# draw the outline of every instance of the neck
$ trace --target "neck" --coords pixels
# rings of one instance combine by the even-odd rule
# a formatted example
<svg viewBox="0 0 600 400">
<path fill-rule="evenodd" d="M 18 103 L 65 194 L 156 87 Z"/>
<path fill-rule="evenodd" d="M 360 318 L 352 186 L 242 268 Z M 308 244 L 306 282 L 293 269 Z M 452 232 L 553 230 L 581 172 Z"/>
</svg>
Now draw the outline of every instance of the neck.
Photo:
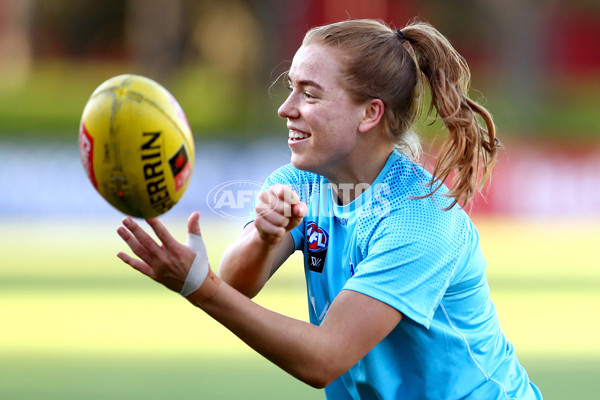
<svg viewBox="0 0 600 400">
<path fill-rule="evenodd" d="M 342 169 L 342 173 L 330 175 L 326 177 L 332 185 L 333 193 L 339 205 L 345 205 L 352 202 L 368 189 L 378 176 L 385 165 L 394 148 L 393 144 L 392 146 L 382 146 L 378 149 L 374 151 L 363 151 L 352 159 L 352 164 Z"/>
</svg>

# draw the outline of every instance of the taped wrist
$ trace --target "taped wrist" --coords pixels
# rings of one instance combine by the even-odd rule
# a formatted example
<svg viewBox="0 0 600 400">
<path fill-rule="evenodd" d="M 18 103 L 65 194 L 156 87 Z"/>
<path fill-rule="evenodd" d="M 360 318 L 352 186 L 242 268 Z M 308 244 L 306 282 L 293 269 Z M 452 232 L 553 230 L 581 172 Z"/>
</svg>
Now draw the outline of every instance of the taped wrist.
<svg viewBox="0 0 600 400">
<path fill-rule="evenodd" d="M 204 282 L 210 270 L 206 247 L 201 236 L 189 233 L 188 236 L 187 246 L 196 251 L 196 256 L 191 266 L 180 293 L 182 296 L 186 297 L 200 288 Z"/>
<path fill-rule="evenodd" d="M 196 306 L 200 306 L 207 300 L 217 293 L 221 282 L 221 279 L 210 270 L 209 270 L 208 274 L 201 287 L 197 290 L 186 297 L 187 300 Z"/>
</svg>

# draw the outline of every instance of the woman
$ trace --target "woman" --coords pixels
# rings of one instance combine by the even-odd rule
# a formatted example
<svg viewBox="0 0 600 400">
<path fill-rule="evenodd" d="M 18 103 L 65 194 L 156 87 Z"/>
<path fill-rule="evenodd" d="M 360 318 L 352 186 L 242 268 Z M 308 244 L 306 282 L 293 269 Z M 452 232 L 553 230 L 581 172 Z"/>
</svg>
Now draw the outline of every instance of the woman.
<svg viewBox="0 0 600 400">
<path fill-rule="evenodd" d="M 188 247 L 176 242 L 157 219 L 147 221 L 164 245 L 160 247 L 129 217 L 117 231 L 141 261 L 119 252 L 119 257 L 134 268 L 183 295 L 281 368 L 314 387 L 323 387 L 328 399 L 541 399 L 541 394 L 529 379 L 500 328 L 485 275 L 485 261 L 480 251 L 476 229 L 457 202 L 467 203 L 490 174 L 499 147 L 489 112 L 468 98 L 469 70 L 464 60 L 438 31 L 426 23 L 416 22 L 396 31 L 375 20 L 350 20 L 309 30 L 294 58 L 288 76 L 290 95 L 278 111 L 287 121 L 292 161 L 269 176 L 257 201 L 256 210 L 238 240 L 227 249 L 219 268 L 220 279 L 210 271 L 198 224 L 198 212 L 190 216 Z M 304 251 L 310 324 L 268 311 L 250 300 L 295 250 Z M 423 88 L 430 88 L 433 110 L 449 132 L 431 175 L 411 160 L 419 154 L 419 145 L 411 129 L 423 105 Z M 454 177 L 449 189 L 442 184 L 453 173 Z"/>
</svg>

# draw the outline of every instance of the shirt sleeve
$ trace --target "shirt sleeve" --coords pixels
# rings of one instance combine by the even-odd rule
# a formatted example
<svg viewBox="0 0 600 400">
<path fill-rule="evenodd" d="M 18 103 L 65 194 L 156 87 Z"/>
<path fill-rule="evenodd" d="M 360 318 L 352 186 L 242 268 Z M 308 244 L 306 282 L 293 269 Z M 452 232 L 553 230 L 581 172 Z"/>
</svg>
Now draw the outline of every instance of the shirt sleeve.
<svg viewBox="0 0 600 400">
<path fill-rule="evenodd" d="M 469 218 L 461 211 L 443 211 L 436 208 L 427 213 L 402 212 L 398 211 L 380 220 L 363 243 L 363 259 L 356 267 L 356 274 L 348 280 L 344 288 L 360 292 L 392 306 L 414 321 L 428 328 L 464 252 L 467 232 L 464 225 L 464 218 Z"/>
</svg>

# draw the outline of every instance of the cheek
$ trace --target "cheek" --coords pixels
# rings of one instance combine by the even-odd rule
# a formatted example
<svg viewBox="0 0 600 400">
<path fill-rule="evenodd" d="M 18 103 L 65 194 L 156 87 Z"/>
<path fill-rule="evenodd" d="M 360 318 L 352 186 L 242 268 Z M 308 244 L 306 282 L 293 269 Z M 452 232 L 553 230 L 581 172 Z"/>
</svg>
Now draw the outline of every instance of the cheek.
<svg viewBox="0 0 600 400">
<path fill-rule="evenodd" d="M 312 108 L 309 110 L 304 110 L 303 116 L 313 134 L 313 143 L 328 144 L 332 144 L 338 147 L 343 143 L 353 143 L 352 137 L 358 132 L 359 121 L 357 109 L 349 106 L 342 101 L 326 107 L 318 108 Z"/>
<path fill-rule="evenodd" d="M 341 109 L 336 111 L 332 113 L 331 118 L 327 122 L 327 130 L 331 132 L 336 132 L 338 136 L 344 136 L 348 137 L 355 134 L 358 129 L 358 121 L 355 114 L 346 110 Z"/>
</svg>

